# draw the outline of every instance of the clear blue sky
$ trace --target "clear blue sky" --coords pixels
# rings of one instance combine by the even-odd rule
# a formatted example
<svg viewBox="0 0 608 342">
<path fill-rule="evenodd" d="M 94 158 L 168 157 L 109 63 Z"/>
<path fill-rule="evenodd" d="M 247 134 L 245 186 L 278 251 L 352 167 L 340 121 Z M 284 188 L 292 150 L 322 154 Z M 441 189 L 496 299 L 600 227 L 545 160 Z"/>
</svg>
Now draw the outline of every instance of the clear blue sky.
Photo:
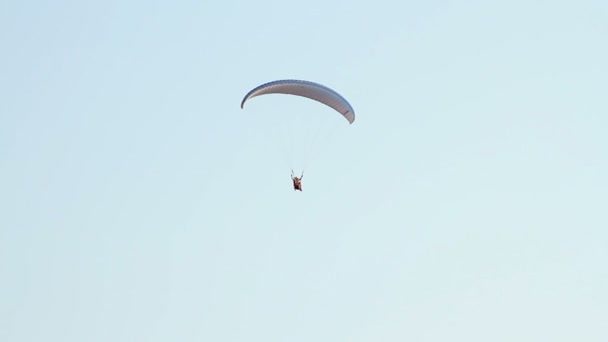
<svg viewBox="0 0 608 342">
<path fill-rule="evenodd" d="M 2 1 L 0 5 L 0 340 L 4 342 L 73 341 L 246 341 L 250 342 L 489 341 L 607 342 L 608 290 L 608 1 L 297 1 L 109 1 Z M 325 83 L 349 99 L 358 116 L 352 127 L 343 121 L 307 171 L 302 194 L 292 190 L 280 140 L 266 113 L 281 113 L 288 117 L 328 111 L 304 100 L 274 96 L 253 99 L 242 111 L 238 105 L 246 92 L 260 83 L 283 78 L 299 78 Z M 316 128 L 312 122 L 303 122 L 303 132 Z"/>
</svg>

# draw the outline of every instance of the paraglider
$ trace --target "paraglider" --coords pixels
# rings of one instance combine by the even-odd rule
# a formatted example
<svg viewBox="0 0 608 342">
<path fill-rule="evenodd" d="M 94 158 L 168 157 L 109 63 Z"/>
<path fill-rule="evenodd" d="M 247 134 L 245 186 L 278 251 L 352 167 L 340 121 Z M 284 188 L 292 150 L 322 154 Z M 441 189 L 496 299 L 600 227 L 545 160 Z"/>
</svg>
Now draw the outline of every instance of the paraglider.
<svg viewBox="0 0 608 342">
<path fill-rule="evenodd" d="M 347 100 L 334 90 L 324 85 L 310 81 L 290 79 L 272 81 L 259 85 L 248 92 L 241 101 L 241 109 L 243 109 L 246 102 L 251 99 L 258 96 L 270 94 L 282 94 L 299 96 L 313 100 L 323 104 L 338 112 L 350 125 L 355 121 L 355 113 L 353 108 Z M 294 190 L 302 191 L 301 181 L 303 177 L 303 170 L 300 178 L 293 175 L 293 168 L 291 178 L 293 182 Z"/>
<path fill-rule="evenodd" d="M 303 171 L 300 177 L 294 176 L 293 170 L 292 169 L 291 178 L 293 183 L 294 191 L 299 190 L 297 191 L 302 191 L 302 187 L 301 182 L 303 178 Z"/>
</svg>

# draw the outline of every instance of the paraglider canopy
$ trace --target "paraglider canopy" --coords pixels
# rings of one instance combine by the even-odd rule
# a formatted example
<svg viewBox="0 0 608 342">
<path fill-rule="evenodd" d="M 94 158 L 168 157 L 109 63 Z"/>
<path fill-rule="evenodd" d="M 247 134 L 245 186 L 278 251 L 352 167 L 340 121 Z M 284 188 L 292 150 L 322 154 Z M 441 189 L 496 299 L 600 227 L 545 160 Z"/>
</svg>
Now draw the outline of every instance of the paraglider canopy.
<svg viewBox="0 0 608 342">
<path fill-rule="evenodd" d="M 297 80 L 279 80 L 266 83 L 259 86 L 253 89 L 246 94 L 241 103 L 241 108 L 243 108 L 246 101 L 254 97 L 267 94 L 286 94 L 300 96 L 314 100 L 324 104 L 332 108 L 338 112 L 351 124 L 354 122 L 355 118 L 354 110 L 347 100 L 343 98 L 340 94 L 326 86 L 311 81 Z"/>
</svg>

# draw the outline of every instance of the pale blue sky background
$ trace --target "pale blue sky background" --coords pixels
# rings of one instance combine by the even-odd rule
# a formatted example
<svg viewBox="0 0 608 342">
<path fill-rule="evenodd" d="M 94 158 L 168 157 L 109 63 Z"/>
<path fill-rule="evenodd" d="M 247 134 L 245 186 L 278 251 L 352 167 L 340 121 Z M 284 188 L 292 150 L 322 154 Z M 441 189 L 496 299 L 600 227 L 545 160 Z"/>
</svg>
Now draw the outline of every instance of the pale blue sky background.
<svg viewBox="0 0 608 342">
<path fill-rule="evenodd" d="M 242 1 L 2 1 L 0 5 L 0 341 L 72 341 L 350 341 L 586 341 L 608 341 L 608 1 L 594 1 Z M 357 113 L 357 122 L 336 131 L 331 144 L 307 171 L 303 193 L 293 193 L 284 159 L 273 149 L 278 142 L 262 112 L 308 113 L 321 106 L 293 99 L 257 98 L 244 111 L 238 107 L 243 94 L 260 83 L 283 78 L 302 78 L 330 85 L 350 100 Z"/>
</svg>

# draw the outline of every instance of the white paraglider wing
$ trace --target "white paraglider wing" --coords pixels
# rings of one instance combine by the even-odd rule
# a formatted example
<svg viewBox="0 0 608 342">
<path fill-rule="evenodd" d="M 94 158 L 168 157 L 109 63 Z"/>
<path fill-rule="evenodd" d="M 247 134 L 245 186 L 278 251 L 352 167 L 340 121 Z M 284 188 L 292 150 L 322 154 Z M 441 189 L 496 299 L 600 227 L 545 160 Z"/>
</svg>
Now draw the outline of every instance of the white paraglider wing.
<svg viewBox="0 0 608 342">
<path fill-rule="evenodd" d="M 241 108 L 243 108 L 246 101 L 254 97 L 267 94 L 286 94 L 300 96 L 314 100 L 324 104 L 332 108 L 338 112 L 351 124 L 354 122 L 355 118 L 354 110 L 347 100 L 335 91 L 326 86 L 313 82 L 301 80 L 278 80 L 263 84 L 253 89 L 245 95 L 241 103 Z"/>
</svg>

